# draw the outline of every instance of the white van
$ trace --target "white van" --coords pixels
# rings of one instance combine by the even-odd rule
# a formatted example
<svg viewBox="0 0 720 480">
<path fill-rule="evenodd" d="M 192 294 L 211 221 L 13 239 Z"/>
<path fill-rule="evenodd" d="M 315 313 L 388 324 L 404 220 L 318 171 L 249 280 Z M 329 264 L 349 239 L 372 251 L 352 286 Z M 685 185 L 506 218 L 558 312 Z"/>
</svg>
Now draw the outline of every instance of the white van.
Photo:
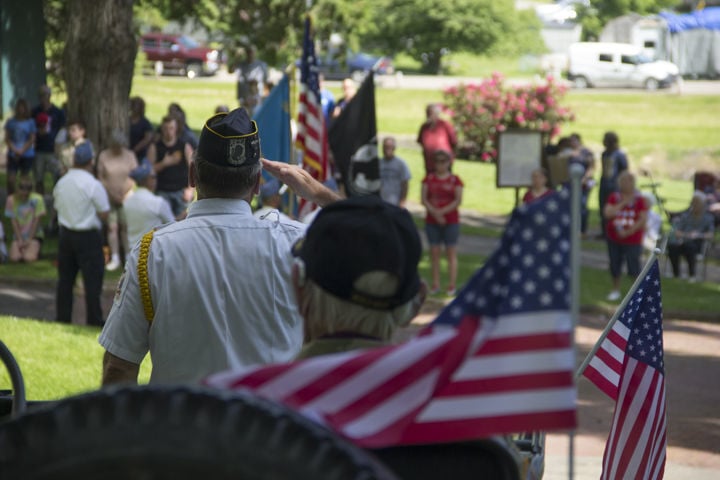
<svg viewBox="0 0 720 480">
<path fill-rule="evenodd" d="M 643 54 L 641 48 L 632 44 L 597 42 L 580 42 L 569 45 L 568 76 L 576 88 L 599 87 L 638 87 L 653 90 L 670 86 L 679 79 L 679 69 L 675 64 L 665 61 L 654 61 Z"/>
</svg>

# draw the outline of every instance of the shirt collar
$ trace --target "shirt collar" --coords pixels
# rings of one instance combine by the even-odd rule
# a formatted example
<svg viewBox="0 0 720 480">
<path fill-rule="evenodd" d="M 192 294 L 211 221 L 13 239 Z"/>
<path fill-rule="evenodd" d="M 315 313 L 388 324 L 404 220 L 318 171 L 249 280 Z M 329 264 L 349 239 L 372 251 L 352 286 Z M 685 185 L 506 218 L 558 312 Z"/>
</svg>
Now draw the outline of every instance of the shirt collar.
<svg viewBox="0 0 720 480">
<path fill-rule="evenodd" d="M 241 214 L 251 216 L 252 210 L 248 202 L 241 199 L 233 199 L 211 198 L 207 199 L 198 200 L 190 204 L 188 208 L 188 218 L 195 216 L 214 214 L 218 215 L 227 214 Z"/>
</svg>

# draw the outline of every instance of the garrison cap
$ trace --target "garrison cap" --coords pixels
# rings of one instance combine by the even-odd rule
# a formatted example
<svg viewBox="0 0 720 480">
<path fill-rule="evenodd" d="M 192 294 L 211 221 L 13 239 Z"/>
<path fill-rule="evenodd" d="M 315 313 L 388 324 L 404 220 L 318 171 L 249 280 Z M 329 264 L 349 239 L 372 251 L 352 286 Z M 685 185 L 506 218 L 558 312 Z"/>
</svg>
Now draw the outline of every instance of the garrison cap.
<svg viewBox="0 0 720 480">
<path fill-rule="evenodd" d="M 216 165 L 224 167 L 237 167 L 253 165 L 259 163 L 261 158 L 260 141 L 256 122 L 251 120 L 245 108 L 239 108 L 227 113 L 223 112 L 215 115 L 208 119 L 201 131 L 198 148 L 198 154 L 205 160 Z"/>
</svg>

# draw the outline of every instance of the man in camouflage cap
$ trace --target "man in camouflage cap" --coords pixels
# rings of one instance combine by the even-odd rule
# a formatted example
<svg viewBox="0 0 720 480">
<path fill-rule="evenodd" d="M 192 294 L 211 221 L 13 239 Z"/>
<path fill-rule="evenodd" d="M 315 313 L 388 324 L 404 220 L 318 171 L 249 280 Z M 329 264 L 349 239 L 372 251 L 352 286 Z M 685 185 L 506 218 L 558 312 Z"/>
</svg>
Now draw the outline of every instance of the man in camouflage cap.
<svg viewBox="0 0 720 480">
<path fill-rule="evenodd" d="M 187 218 L 145 235 L 131 253 L 112 308 L 98 342 L 107 350 L 103 362 L 103 385 L 121 382 L 136 382 L 140 364 L 149 350 L 153 365 L 150 383 L 194 383 L 213 372 L 257 364 L 287 361 L 297 356 L 302 344 L 302 321 L 297 311 L 290 284 L 293 243 L 304 234 L 305 226 L 295 221 L 268 222 L 253 217 L 250 202 L 258 192 L 263 167 L 301 196 L 322 206 L 337 199 L 336 194 L 323 186 L 298 167 L 262 159 L 257 125 L 243 108 L 211 117 L 202 128 L 198 148 L 190 165 L 189 182 L 197 190 L 197 201 L 189 206 Z"/>
</svg>

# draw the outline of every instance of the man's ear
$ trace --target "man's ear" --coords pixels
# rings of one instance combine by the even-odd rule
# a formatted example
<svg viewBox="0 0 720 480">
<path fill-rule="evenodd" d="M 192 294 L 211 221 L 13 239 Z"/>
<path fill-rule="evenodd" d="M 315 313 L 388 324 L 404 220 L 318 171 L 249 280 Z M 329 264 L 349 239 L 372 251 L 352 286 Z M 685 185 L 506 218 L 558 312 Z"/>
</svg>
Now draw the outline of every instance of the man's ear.
<svg viewBox="0 0 720 480">
<path fill-rule="evenodd" d="M 426 299 L 428 291 L 428 287 L 427 283 L 423 280 L 421 280 L 419 290 L 417 294 L 413 300 L 413 308 L 414 312 L 411 318 L 413 318 L 419 314 L 420 310 Z"/>
<path fill-rule="evenodd" d="M 255 184 L 253 188 L 253 193 L 252 191 L 253 196 L 258 195 L 260 187 L 262 175 L 262 171 L 260 171 L 257 175 Z"/>
<path fill-rule="evenodd" d="M 306 280 L 306 272 L 305 265 L 304 261 L 300 258 L 294 258 L 293 263 L 292 271 L 292 275 L 293 285 L 297 288 L 301 289 L 305 286 Z"/>
</svg>

